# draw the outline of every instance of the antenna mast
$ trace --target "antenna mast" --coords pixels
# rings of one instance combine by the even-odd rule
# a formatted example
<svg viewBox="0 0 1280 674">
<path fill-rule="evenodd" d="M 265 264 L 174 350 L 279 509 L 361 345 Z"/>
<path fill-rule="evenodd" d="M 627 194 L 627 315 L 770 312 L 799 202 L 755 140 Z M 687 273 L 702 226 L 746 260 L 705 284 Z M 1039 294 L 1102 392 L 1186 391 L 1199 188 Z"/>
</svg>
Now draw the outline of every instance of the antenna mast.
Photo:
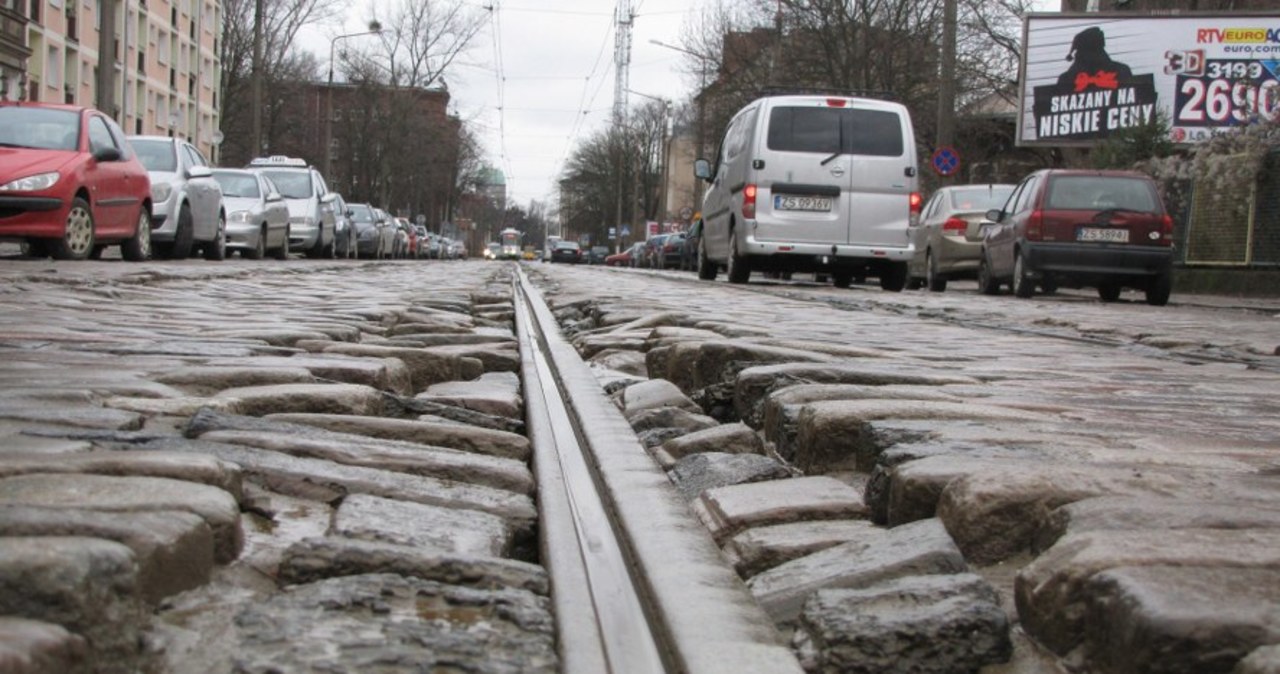
<svg viewBox="0 0 1280 674">
<path fill-rule="evenodd" d="M 615 79 L 615 90 L 613 114 L 613 122 L 616 127 L 624 127 L 627 120 L 627 91 L 629 87 L 629 68 L 631 53 L 631 32 L 634 19 L 630 0 L 617 0 L 616 18 L 615 61 L 616 72 Z"/>
</svg>

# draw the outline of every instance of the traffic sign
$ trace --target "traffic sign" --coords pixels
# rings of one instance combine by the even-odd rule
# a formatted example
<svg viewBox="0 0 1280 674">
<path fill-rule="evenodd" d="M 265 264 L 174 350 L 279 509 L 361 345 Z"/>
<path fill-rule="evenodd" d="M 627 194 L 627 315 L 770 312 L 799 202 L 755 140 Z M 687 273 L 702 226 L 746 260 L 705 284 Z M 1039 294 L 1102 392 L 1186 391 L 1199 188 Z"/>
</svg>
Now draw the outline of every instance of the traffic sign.
<svg viewBox="0 0 1280 674">
<path fill-rule="evenodd" d="M 951 176 L 957 172 L 960 166 L 960 155 L 955 149 L 949 146 L 943 146 L 936 149 L 931 158 L 931 164 L 935 171 L 941 176 Z"/>
</svg>

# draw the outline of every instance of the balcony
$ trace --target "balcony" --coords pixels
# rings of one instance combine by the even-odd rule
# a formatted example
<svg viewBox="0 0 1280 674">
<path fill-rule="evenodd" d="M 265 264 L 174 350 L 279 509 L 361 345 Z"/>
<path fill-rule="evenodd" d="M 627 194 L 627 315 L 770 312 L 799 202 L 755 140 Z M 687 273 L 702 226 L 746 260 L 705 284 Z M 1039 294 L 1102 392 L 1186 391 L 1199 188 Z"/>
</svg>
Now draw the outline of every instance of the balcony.
<svg viewBox="0 0 1280 674">
<path fill-rule="evenodd" d="M 28 21 L 27 17 L 17 11 L 0 5 L 0 61 L 7 63 L 21 63 L 31 55 L 31 51 L 26 45 L 26 28 Z"/>
</svg>

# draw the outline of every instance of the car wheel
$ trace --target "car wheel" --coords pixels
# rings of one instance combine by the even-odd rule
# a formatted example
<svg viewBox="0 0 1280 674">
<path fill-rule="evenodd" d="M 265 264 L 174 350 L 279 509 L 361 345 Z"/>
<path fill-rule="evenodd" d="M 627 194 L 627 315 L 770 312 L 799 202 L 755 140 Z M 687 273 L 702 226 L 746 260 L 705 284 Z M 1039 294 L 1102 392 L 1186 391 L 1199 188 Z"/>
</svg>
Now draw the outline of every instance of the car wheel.
<svg viewBox="0 0 1280 674">
<path fill-rule="evenodd" d="M 1097 293 L 1101 301 L 1109 303 L 1117 301 L 1121 293 L 1121 286 L 1113 282 L 1104 282 L 1098 286 Z"/>
<path fill-rule="evenodd" d="M 122 257 L 127 261 L 135 262 L 148 260 L 151 256 L 151 217 L 145 205 L 140 208 L 135 230 L 133 236 L 123 242 L 121 246 Z"/>
<path fill-rule="evenodd" d="M 94 247 L 95 241 L 95 229 L 93 216 L 88 202 L 77 196 L 73 201 L 67 216 L 63 237 L 52 242 L 51 254 L 54 259 L 65 260 L 84 260 L 89 256 Z"/>
<path fill-rule="evenodd" d="M 286 226 L 282 243 L 279 248 L 275 250 L 274 258 L 283 262 L 288 259 L 289 251 L 289 237 L 290 233 L 288 225 Z"/>
<path fill-rule="evenodd" d="M 265 256 L 266 248 L 267 227 L 264 223 L 258 233 L 257 239 L 253 247 L 244 251 L 244 257 L 254 260 L 260 260 Z"/>
<path fill-rule="evenodd" d="M 699 241 L 695 268 L 699 279 L 704 280 L 711 281 L 715 280 L 719 270 L 718 265 L 710 260 L 707 255 L 705 239 Z"/>
<path fill-rule="evenodd" d="M 727 270 L 728 282 L 736 284 L 744 284 L 748 282 L 750 277 L 751 271 L 746 257 L 738 254 L 738 237 L 735 229 L 730 235 L 729 247 L 730 249 L 728 259 Z"/>
<path fill-rule="evenodd" d="M 880 286 L 882 290 L 893 292 L 900 292 L 905 288 L 907 277 L 907 265 L 904 261 L 897 263 L 888 263 L 888 267 L 882 270 L 879 276 Z"/>
<path fill-rule="evenodd" d="M 851 286 L 853 279 L 853 272 L 836 271 L 831 273 L 832 282 L 834 287 L 843 289 L 847 289 Z"/>
<path fill-rule="evenodd" d="M 981 293 L 987 295 L 998 295 L 1000 291 L 1000 282 L 993 275 L 989 263 L 985 254 L 983 254 L 979 261 L 978 276 L 978 285 Z"/>
<path fill-rule="evenodd" d="M 926 277 L 925 281 L 928 288 L 931 292 L 945 292 L 947 285 L 947 279 L 941 277 L 938 272 L 936 259 L 930 250 L 926 254 Z"/>
<path fill-rule="evenodd" d="M 219 212 L 216 228 L 215 239 L 203 245 L 203 256 L 205 260 L 212 261 L 223 261 L 226 257 L 226 229 L 225 216 Z"/>
<path fill-rule="evenodd" d="M 167 251 L 167 257 L 177 260 L 183 260 L 190 256 L 193 248 L 194 232 L 193 217 L 188 204 L 184 203 L 180 209 L 173 241 Z"/>
<path fill-rule="evenodd" d="M 1172 281 L 1171 274 L 1166 272 L 1159 274 L 1150 280 L 1145 292 L 1146 303 L 1153 306 L 1165 306 L 1168 302 L 1171 292 Z"/>
<path fill-rule="evenodd" d="M 1012 283 L 1014 294 L 1020 298 L 1029 298 L 1033 296 L 1035 291 L 1035 283 L 1030 277 L 1025 260 L 1025 256 L 1020 252 L 1015 257 Z"/>
</svg>

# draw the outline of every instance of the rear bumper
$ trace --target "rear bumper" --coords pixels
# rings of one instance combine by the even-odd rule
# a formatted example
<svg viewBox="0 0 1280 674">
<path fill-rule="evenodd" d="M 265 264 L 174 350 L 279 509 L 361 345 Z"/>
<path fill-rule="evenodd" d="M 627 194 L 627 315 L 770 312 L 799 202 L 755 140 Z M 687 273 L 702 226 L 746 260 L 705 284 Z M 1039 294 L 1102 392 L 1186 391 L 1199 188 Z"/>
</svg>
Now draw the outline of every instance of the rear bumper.
<svg viewBox="0 0 1280 674">
<path fill-rule="evenodd" d="M 937 262 L 938 271 L 942 274 L 951 277 L 970 275 L 976 275 L 981 257 L 982 241 L 969 241 L 961 237 L 941 236 L 934 245 L 933 253 Z"/>
<path fill-rule="evenodd" d="M 916 249 L 910 244 L 903 246 L 873 246 L 853 244 L 827 243 L 810 243 L 767 241 L 758 240 L 753 233 L 749 233 L 745 240 L 743 253 L 750 256 L 771 256 L 804 258 L 829 258 L 835 261 L 842 259 L 876 259 L 903 262 L 910 261 Z"/>
<path fill-rule="evenodd" d="M 1153 276 L 1170 272 L 1173 258 L 1173 249 L 1169 247 L 1025 242 L 1022 248 L 1031 271 L 1036 274 L 1051 273 L 1057 275 L 1082 277 Z"/>
</svg>

